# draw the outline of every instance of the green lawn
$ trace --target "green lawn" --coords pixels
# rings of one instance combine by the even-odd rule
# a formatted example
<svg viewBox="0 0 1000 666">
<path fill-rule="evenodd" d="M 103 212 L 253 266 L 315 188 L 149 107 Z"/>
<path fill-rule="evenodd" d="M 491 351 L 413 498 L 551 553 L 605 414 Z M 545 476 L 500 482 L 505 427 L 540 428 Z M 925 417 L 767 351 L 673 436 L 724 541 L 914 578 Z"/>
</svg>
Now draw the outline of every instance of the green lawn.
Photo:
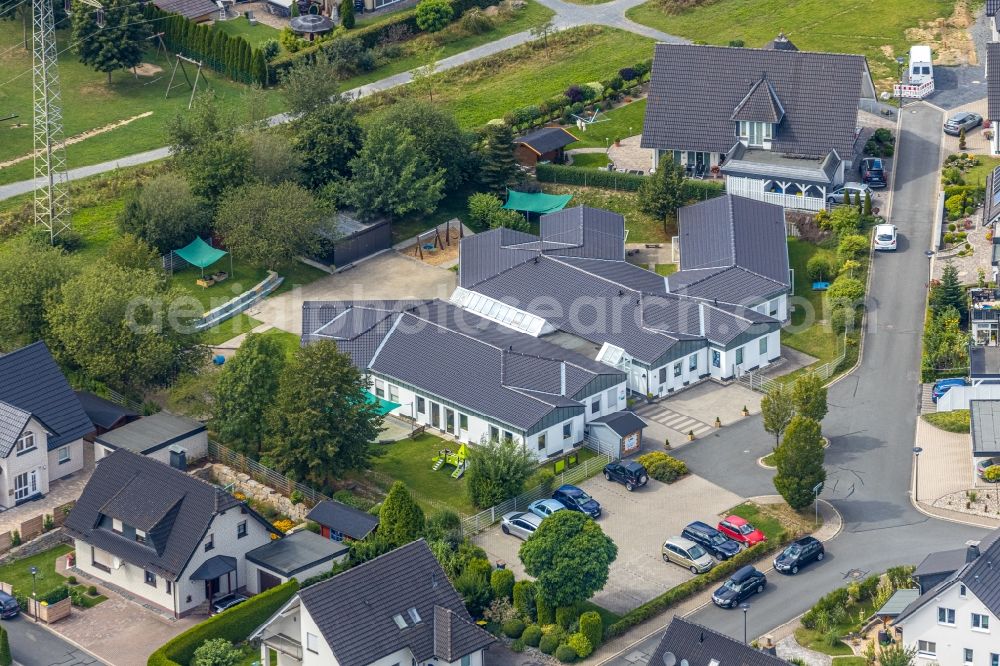
<svg viewBox="0 0 1000 666">
<path fill-rule="evenodd" d="M 720 0 L 669 13 L 664 8 L 670 0 L 653 0 L 627 11 L 626 15 L 633 20 L 674 35 L 711 44 L 726 45 L 732 40 L 744 40 L 746 47 L 761 47 L 783 31 L 800 50 L 864 54 L 877 84 L 882 90 L 897 77 L 896 56 L 906 56 L 913 41 L 906 36 L 907 30 L 951 15 L 956 3 L 952 0 L 842 0 L 836 3 L 825 0 Z"/>
<path fill-rule="evenodd" d="M 372 459 L 373 469 L 405 484 L 426 512 L 432 513 L 445 509 L 450 509 L 466 515 L 474 514 L 475 510 L 468 497 L 465 478 L 457 479 L 450 478 L 453 468 L 447 466 L 437 471 L 432 471 L 433 460 L 442 448 L 455 449 L 455 444 L 426 433 L 413 438 L 375 446 L 376 455 Z"/>
<path fill-rule="evenodd" d="M 850 647 L 838 639 L 835 645 L 831 646 L 827 636 L 814 629 L 808 629 L 804 627 L 798 627 L 794 633 L 796 641 L 802 646 L 831 656 L 854 655 Z"/>
<path fill-rule="evenodd" d="M 665 229 L 662 221 L 653 218 L 640 211 L 638 207 L 638 196 L 636 192 L 617 191 L 599 188 L 550 184 L 546 183 L 542 185 L 545 192 L 559 194 L 573 194 L 570 206 L 584 205 L 611 210 L 624 215 L 629 243 L 657 243 L 668 242 L 672 234 L 676 231 L 672 224 Z"/>
<path fill-rule="evenodd" d="M 670 264 L 656 264 L 655 268 L 658 275 L 667 276 L 672 274 L 678 270 L 678 264 L 668 263 Z"/>
<path fill-rule="evenodd" d="M 59 557 L 73 551 L 73 548 L 67 545 L 61 545 L 33 556 L 11 562 L 0 567 L 0 580 L 11 584 L 17 593 L 27 596 L 32 595 L 32 576 L 30 572 L 31 567 L 37 567 L 38 573 L 35 579 L 35 591 L 38 597 L 42 597 L 57 588 L 65 584 L 66 578 L 55 571 L 55 560 Z"/>
<path fill-rule="evenodd" d="M 580 140 L 570 146 L 571 148 L 594 147 L 607 147 L 613 143 L 616 138 L 620 139 L 642 133 L 643 124 L 647 100 L 643 98 L 615 108 L 605 113 L 608 120 L 595 123 L 588 126 L 586 131 L 582 132 L 570 128 Z"/>
<path fill-rule="evenodd" d="M 280 31 L 270 26 L 260 23 L 254 25 L 250 25 L 246 18 L 241 15 L 240 18 L 219 22 L 213 23 L 213 29 L 226 33 L 231 37 L 242 37 L 248 41 L 252 46 L 257 47 L 263 42 L 269 39 L 279 40 Z"/>
<path fill-rule="evenodd" d="M 776 466 L 774 460 L 774 452 L 764 457 L 761 461 L 765 466 L 774 468 Z"/>
<path fill-rule="evenodd" d="M 998 166 L 1000 166 L 1000 157 L 992 157 L 984 155 L 975 156 L 980 160 L 980 165 L 974 167 L 967 172 L 964 176 L 966 184 L 984 186 L 987 176 L 991 172 Z"/>
<path fill-rule="evenodd" d="M 606 153 L 580 153 L 572 155 L 572 166 L 586 168 L 605 168 L 609 163 L 609 159 Z"/>
<path fill-rule="evenodd" d="M 744 518 L 764 533 L 769 541 L 780 540 L 784 534 L 788 531 L 786 527 L 782 525 L 781 521 L 769 512 L 765 512 L 762 508 L 755 504 L 748 502 L 730 509 L 729 513 L 737 515 Z"/>
<path fill-rule="evenodd" d="M 845 656 L 841 657 L 835 657 L 832 661 L 833 666 L 867 666 L 868 662 L 864 657 L 856 656 Z"/>
<path fill-rule="evenodd" d="M 810 258 L 818 254 L 825 254 L 835 261 L 836 255 L 833 251 L 803 240 L 790 238 L 788 242 L 788 248 L 790 265 L 794 272 L 794 296 L 791 301 L 799 301 L 791 315 L 791 324 L 793 328 L 804 326 L 810 320 L 815 323 L 797 332 L 782 331 L 782 344 L 815 357 L 822 363 L 833 358 L 838 354 L 838 337 L 830 327 L 825 319 L 825 292 L 812 290 L 812 282 L 809 278 L 806 266 Z"/>
</svg>

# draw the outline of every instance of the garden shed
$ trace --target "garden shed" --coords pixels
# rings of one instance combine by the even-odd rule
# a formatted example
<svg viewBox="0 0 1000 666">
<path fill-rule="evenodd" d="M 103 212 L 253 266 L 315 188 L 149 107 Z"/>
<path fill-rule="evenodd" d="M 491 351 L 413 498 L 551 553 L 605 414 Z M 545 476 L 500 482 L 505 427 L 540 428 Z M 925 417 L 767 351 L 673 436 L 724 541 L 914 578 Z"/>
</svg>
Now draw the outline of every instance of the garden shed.
<svg viewBox="0 0 1000 666">
<path fill-rule="evenodd" d="M 218 6 L 211 0 L 153 0 L 153 4 L 162 11 L 169 13 L 178 14 L 189 20 L 198 23 L 215 19 L 218 15 L 219 11 Z"/>
<path fill-rule="evenodd" d="M 208 451 L 206 426 L 200 422 L 164 411 L 162 411 L 98 436 L 95 440 L 95 459 L 99 460 L 119 449 L 126 449 L 139 454 L 156 459 L 167 464 L 172 464 L 172 450 L 176 461 L 177 453 L 183 451 L 184 459 L 188 461 L 206 457 Z"/>
<path fill-rule="evenodd" d="M 642 431 L 647 425 L 644 420 L 632 412 L 628 411 L 620 411 L 590 421 L 588 426 L 590 430 L 588 438 L 591 442 L 597 444 L 601 452 L 616 458 L 623 458 L 639 453 L 642 445 Z"/>
<path fill-rule="evenodd" d="M 246 554 L 247 568 L 246 588 L 249 593 L 256 594 L 286 582 L 293 577 L 300 581 L 329 571 L 335 563 L 342 561 L 347 557 L 349 547 L 343 543 L 327 539 L 306 529 L 293 533 L 252 550 Z"/>
<path fill-rule="evenodd" d="M 363 540 L 377 528 L 379 523 L 378 517 L 369 513 L 343 503 L 332 500 L 324 500 L 315 505 L 306 518 L 319 524 L 321 529 L 320 534 L 325 538 L 336 541 L 353 540 Z"/>
<path fill-rule="evenodd" d="M 579 140 L 573 134 L 561 127 L 543 127 L 516 139 L 515 157 L 518 163 L 527 166 L 534 166 L 540 162 L 547 162 L 562 163 L 564 159 L 565 147 Z"/>
</svg>

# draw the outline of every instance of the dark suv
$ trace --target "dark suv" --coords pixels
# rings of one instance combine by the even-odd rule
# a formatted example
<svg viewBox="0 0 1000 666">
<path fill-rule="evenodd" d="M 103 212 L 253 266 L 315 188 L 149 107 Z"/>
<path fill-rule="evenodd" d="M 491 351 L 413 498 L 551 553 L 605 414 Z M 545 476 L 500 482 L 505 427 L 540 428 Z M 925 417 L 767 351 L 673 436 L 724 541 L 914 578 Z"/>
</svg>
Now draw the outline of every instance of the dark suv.
<svg viewBox="0 0 1000 666">
<path fill-rule="evenodd" d="M 646 485 L 648 478 L 647 471 L 643 465 L 634 461 L 613 461 L 605 466 L 604 471 L 605 478 L 609 481 L 615 481 L 624 484 L 627 490 L 631 492 L 637 487 Z"/>
<path fill-rule="evenodd" d="M 0 618 L 5 619 L 9 619 L 17 616 L 21 610 L 16 599 L 10 594 L 0 591 Z"/>
<path fill-rule="evenodd" d="M 717 559 L 721 561 L 726 560 L 741 552 L 741 545 L 729 538 L 719 531 L 709 525 L 699 521 L 695 521 L 686 526 L 680 535 L 699 544 Z"/>
<path fill-rule="evenodd" d="M 873 188 L 883 188 L 887 186 L 884 167 L 883 159 L 870 157 L 862 159 L 859 165 L 859 171 L 862 182 Z"/>
<path fill-rule="evenodd" d="M 568 509 L 583 513 L 595 519 L 601 516 L 601 508 L 600 504 L 581 489 L 575 486 L 567 484 L 559 487 L 553 494 L 552 498 L 559 501 Z"/>
<path fill-rule="evenodd" d="M 793 575 L 798 573 L 799 568 L 814 561 L 822 561 L 825 556 L 825 550 L 823 544 L 812 536 L 806 536 L 792 543 L 775 558 L 774 563 L 775 570 Z"/>
<path fill-rule="evenodd" d="M 738 570 L 719 588 L 713 594 L 712 599 L 715 604 L 724 608 L 736 608 L 744 600 L 753 594 L 760 593 L 765 589 L 767 582 L 765 575 L 751 565 L 747 565 Z"/>
</svg>

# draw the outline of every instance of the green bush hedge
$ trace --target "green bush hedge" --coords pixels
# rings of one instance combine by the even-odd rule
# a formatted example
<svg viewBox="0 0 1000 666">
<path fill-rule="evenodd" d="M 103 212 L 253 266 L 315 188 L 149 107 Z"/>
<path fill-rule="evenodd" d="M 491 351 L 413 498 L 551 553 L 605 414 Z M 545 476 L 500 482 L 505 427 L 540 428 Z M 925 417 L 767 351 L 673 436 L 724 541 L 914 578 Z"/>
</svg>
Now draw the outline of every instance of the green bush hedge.
<svg viewBox="0 0 1000 666">
<path fill-rule="evenodd" d="M 922 415 L 923 419 L 934 426 L 949 432 L 958 433 L 970 433 L 971 418 L 969 410 L 954 410 L 949 412 L 934 412 Z"/>
<path fill-rule="evenodd" d="M 637 191 L 646 180 L 646 176 L 613 172 L 587 168 L 548 164 L 544 165 L 536 166 L 536 177 L 538 181 L 570 185 L 578 185 L 630 191 Z M 724 194 L 724 185 L 723 181 L 695 180 L 687 179 L 684 184 L 684 198 L 689 201 L 698 201 L 716 197 Z"/>
<path fill-rule="evenodd" d="M 298 582 L 293 579 L 285 583 L 270 589 L 231 609 L 210 618 L 173 638 L 150 655 L 146 666 L 185 666 L 190 663 L 196 649 L 206 640 L 214 638 L 224 638 L 234 643 L 244 640 L 292 597 L 299 588 Z"/>
<path fill-rule="evenodd" d="M 537 624 L 532 624 L 525 628 L 521 636 L 521 640 L 523 640 L 526 645 L 533 647 L 538 647 L 540 641 L 542 636 L 541 628 Z"/>
<path fill-rule="evenodd" d="M 645 467 L 650 477 L 655 479 L 664 483 L 671 483 L 675 481 L 688 473 L 688 468 L 684 462 L 659 451 L 654 451 L 642 455 L 638 457 L 638 461 Z"/>
</svg>

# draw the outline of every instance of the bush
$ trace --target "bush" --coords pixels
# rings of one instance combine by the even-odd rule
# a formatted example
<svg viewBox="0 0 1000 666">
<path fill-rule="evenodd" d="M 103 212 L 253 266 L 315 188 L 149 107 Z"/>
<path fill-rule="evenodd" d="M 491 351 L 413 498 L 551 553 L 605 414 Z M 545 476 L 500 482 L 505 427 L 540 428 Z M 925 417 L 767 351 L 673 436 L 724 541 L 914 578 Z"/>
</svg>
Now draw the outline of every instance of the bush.
<svg viewBox="0 0 1000 666">
<path fill-rule="evenodd" d="M 509 600 L 513 599 L 512 598 L 515 581 L 513 572 L 508 569 L 496 569 L 491 574 L 490 582 L 493 592 L 493 598 L 498 599 L 503 598 Z"/>
<path fill-rule="evenodd" d="M 564 629 L 570 630 L 574 621 L 576 620 L 577 616 L 576 608 L 572 606 L 561 606 L 556 608 L 555 613 L 555 623 Z"/>
<path fill-rule="evenodd" d="M 541 637 L 538 647 L 545 655 L 552 655 L 559 646 L 560 637 L 554 634 L 548 634 Z"/>
<path fill-rule="evenodd" d="M 655 479 L 664 483 L 671 483 L 688 473 L 688 469 L 685 463 L 663 452 L 656 451 L 640 455 L 637 460 L 645 467 L 650 477 Z"/>
<path fill-rule="evenodd" d="M 587 611 L 580 616 L 579 621 L 579 630 L 588 640 L 592 649 L 596 648 L 600 643 L 603 637 L 603 624 L 600 614 L 595 611 Z"/>
<path fill-rule="evenodd" d="M 69 597 L 70 593 L 69 589 L 65 584 L 54 589 L 40 599 L 40 600 L 45 602 L 49 605 L 52 605 L 60 601 Z"/>
<path fill-rule="evenodd" d="M 984 470 L 983 477 L 986 481 L 993 483 L 1000 481 L 1000 465 L 991 465 Z"/>
<path fill-rule="evenodd" d="M 98 591 L 96 587 L 97 586 L 91 585 L 87 587 L 87 593 L 91 596 L 96 596 L 98 595 Z"/>
<path fill-rule="evenodd" d="M 842 274 L 835 279 L 831 285 L 827 293 L 830 300 L 834 302 L 838 301 L 852 303 L 858 303 L 864 296 L 864 283 L 857 279 L 844 274 Z"/>
<path fill-rule="evenodd" d="M 807 272 L 811 281 L 828 281 L 836 275 L 837 269 L 833 261 L 825 255 L 821 254 L 817 254 L 809 258 L 807 265 Z"/>
<path fill-rule="evenodd" d="M 525 625 L 523 621 L 515 618 L 504 623 L 502 627 L 503 634 L 508 637 L 514 639 L 521 637 L 525 629 Z"/>
<path fill-rule="evenodd" d="M 594 648 L 594 644 L 582 633 L 573 633 L 567 640 L 567 645 L 572 648 L 578 657 L 582 659 L 585 658 L 591 654 Z"/>
<path fill-rule="evenodd" d="M 242 651 L 234 647 L 233 642 L 219 638 L 207 640 L 195 650 L 192 666 L 235 666 L 242 660 Z"/>
<path fill-rule="evenodd" d="M 280 45 L 277 39 L 269 38 L 260 43 L 259 48 L 266 62 L 269 62 L 275 58 L 280 51 Z"/>
<path fill-rule="evenodd" d="M 553 607 L 540 594 L 536 592 L 535 601 L 538 625 L 539 624 L 543 626 L 553 624 L 555 621 L 555 613 Z"/>
<path fill-rule="evenodd" d="M 454 16 L 454 10 L 448 0 L 420 0 L 416 8 L 416 23 L 419 28 L 427 32 L 437 32 L 441 30 L 451 21 Z"/>
<path fill-rule="evenodd" d="M 522 653 L 525 649 L 525 643 L 522 639 L 518 639 L 511 642 L 510 650 L 516 653 Z"/>
<path fill-rule="evenodd" d="M 533 581 L 516 581 L 513 587 L 513 604 L 515 609 L 521 617 L 527 620 L 535 619 L 535 604 L 536 590 Z"/>
<path fill-rule="evenodd" d="M 863 255 L 867 252 L 869 241 L 867 237 L 859 234 L 849 234 L 841 237 L 837 250 L 839 258 L 844 261 L 856 259 Z"/>
<path fill-rule="evenodd" d="M 68 584 L 72 585 L 76 585 L 78 581 L 76 577 L 72 575 L 71 575 L 67 577 L 67 580 Z"/>
<path fill-rule="evenodd" d="M 460 25 L 463 30 L 471 34 L 483 34 L 492 30 L 495 26 L 495 21 L 476 6 L 466 11 L 462 16 L 460 20 Z"/>
<path fill-rule="evenodd" d="M 542 636 L 541 628 L 536 624 L 532 624 L 525 628 L 521 636 L 521 640 L 527 645 L 534 647 L 538 647 Z"/>
<path fill-rule="evenodd" d="M 933 412 L 922 415 L 923 419 L 936 427 L 949 432 L 958 433 L 969 433 L 971 420 L 969 409 L 960 409 L 946 412 Z"/>
<path fill-rule="evenodd" d="M 578 655 L 574 649 L 567 644 L 562 644 L 557 647 L 555 654 L 556 659 L 563 663 L 571 663 L 575 661 Z"/>
<path fill-rule="evenodd" d="M 547 164 L 538 164 L 536 168 L 536 177 L 539 182 L 547 182 L 571 185 L 578 185 L 632 191 L 637 191 L 648 178 L 643 176 L 598 170 L 587 168 Z M 689 179 L 684 181 L 682 193 L 685 200 L 693 202 L 715 197 L 724 194 L 724 183 L 706 180 Z"/>
</svg>

